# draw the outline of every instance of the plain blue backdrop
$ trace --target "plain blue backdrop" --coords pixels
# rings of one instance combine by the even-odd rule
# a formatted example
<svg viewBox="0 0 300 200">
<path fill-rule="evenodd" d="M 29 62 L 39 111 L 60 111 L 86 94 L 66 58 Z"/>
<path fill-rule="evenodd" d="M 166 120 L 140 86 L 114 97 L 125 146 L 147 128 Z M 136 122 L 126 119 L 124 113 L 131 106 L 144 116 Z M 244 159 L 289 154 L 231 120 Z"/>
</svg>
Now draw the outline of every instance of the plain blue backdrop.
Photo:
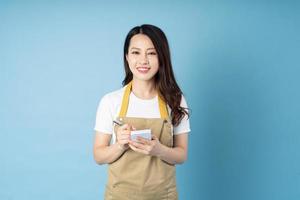
<svg viewBox="0 0 300 200">
<path fill-rule="evenodd" d="M 118 89 L 124 76 L 122 54 L 125 36 L 132 27 L 146 23 L 157 25 L 166 33 L 171 47 L 172 61 L 176 77 L 192 110 L 188 161 L 177 167 L 177 179 L 180 199 L 187 200 L 199 199 L 210 200 L 300 200 L 300 100 L 299 87 L 300 63 L 299 59 L 300 45 L 300 7 L 297 1 L 161 1 L 73 1 L 0 1 L 0 187 L 0 200 L 63 200 L 102 199 L 106 177 L 107 166 L 94 163 L 92 152 L 96 111 L 99 100 L 105 93 Z"/>
</svg>

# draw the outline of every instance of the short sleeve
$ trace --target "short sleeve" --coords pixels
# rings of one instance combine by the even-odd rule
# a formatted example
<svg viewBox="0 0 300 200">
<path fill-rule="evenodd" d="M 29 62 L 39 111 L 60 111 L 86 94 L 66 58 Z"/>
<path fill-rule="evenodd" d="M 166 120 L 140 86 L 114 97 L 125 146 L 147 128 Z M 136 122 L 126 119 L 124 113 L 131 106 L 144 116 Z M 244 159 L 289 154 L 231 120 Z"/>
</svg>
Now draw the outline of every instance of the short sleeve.
<svg viewBox="0 0 300 200">
<path fill-rule="evenodd" d="M 174 127 L 173 130 L 174 135 L 178 135 L 183 133 L 187 133 L 191 131 L 190 126 L 189 118 L 188 115 L 185 115 L 179 124 L 179 125 Z M 181 103 L 181 107 L 186 108 L 188 108 L 187 102 L 186 101 L 183 95 L 182 94 Z"/>
<path fill-rule="evenodd" d="M 94 130 L 102 133 L 111 134 L 113 133 L 113 128 L 112 130 L 113 124 L 113 116 L 111 111 L 111 107 L 109 99 L 107 95 L 105 95 L 100 101 L 98 105 L 96 116 L 96 120 Z"/>
</svg>

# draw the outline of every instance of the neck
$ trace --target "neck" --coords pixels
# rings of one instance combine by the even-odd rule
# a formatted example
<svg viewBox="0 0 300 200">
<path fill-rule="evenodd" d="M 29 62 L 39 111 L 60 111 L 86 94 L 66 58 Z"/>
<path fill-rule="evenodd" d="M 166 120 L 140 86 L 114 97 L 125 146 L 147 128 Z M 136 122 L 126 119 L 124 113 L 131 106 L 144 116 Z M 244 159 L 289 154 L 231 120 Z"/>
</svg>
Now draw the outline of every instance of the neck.
<svg viewBox="0 0 300 200">
<path fill-rule="evenodd" d="M 157 92 L 154 80 L 146 81 L 144 81 L 133 78 L 132 83 L 132 91 L 138 98 L 145 99 L 150 99 L 154 98 L 157 94 Z"/>
</svg>

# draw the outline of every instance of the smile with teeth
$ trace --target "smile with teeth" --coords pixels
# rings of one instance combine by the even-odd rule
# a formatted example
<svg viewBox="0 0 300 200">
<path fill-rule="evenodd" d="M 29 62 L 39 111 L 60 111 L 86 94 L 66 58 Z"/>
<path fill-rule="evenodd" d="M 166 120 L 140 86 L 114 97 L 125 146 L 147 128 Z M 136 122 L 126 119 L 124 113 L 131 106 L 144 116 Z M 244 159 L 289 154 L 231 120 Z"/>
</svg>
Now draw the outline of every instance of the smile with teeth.
<svg viewBox="0 0 300 200">
<path fill-rule="evenodd" d="M 138 72 L 143 73 L 147 73 L 150 69 L 150 67 L 137 67 Z"/>
</svg>

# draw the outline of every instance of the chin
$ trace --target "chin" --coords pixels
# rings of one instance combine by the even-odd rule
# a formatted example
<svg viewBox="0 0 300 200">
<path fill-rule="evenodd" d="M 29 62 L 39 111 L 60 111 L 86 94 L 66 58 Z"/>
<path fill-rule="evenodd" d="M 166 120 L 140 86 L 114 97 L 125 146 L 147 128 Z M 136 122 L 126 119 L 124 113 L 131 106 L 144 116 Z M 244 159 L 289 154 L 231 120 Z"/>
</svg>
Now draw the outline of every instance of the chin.
<svg viewBox="0 0 300 200">
<path fill-rule="evenodd" d="M 154 75 L 150 75 L 144 76 L 146 75 L 143 76 L 134 74 L 134 78 L 141 81 L 149 81 L 154 79 L 155 73 Z"/>
<path fill-rule="evenodd" d="M 142 81 L 149 81 L 153 79 L 154 77 L 147 78 L 145 77 L 135 77 L 135 79 Z"/>
</svg>

